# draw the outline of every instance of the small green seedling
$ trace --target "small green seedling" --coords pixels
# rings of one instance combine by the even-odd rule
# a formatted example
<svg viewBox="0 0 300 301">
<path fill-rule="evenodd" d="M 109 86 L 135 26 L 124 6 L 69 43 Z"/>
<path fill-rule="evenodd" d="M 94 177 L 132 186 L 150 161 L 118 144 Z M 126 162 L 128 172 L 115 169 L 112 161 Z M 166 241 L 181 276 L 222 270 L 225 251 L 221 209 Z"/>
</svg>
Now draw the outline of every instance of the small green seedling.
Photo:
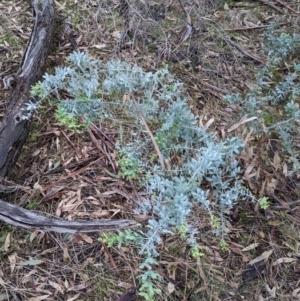
<svg viewBox="0 0 300 301">
<path fill-rule="evenodd" d="M 262 198 L 258 200 L 258 205 L 259 203 L 260 208 L 266 210 L 268 207 L 269 209 L 270 203 L 268 199 L 268 197 L 262 197 Z"/>
</svg>

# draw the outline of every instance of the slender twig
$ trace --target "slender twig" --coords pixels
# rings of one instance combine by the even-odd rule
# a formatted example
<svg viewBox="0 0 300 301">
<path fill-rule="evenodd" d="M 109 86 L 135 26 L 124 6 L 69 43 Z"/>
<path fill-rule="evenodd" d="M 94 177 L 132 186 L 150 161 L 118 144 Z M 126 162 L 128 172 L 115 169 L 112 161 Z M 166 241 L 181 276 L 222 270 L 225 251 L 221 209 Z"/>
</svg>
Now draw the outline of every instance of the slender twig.
<svg viewBox="0 0 300 301">
<path fill-rule="evenodd" d="M 90 129 L 87 129 L 87 131 L 92 141 L 98 150 L 100 150 L 106 157 L 109 161 L 114 171 L 115 173 L 116 171 L 116 169 L 114 164 L 110 156 L 107 152 L 101 145 L 96 138 Z"/>
<path fill-rule="evenodd" d="M 266 132 L 270 130 L 271 129 L 276 128 L 281 125 L 288 123 L 294 120 L 294 118 L 290 118 L 290 119 L 285 120 L 275 124 L 275 125 L 268 127 L 264 128 L 264 132 Z"/>
<path fill-rule="evenodd" d="M 262 64 L 264 64 L 264 61 L 259 57 L 251 53 L 240 45 L 236 43 L 229 39 L 226 40 L 231 44 L 231 45 L 235 47 L 241 52 L 245 55 L 256 61 L 257 61 Z"/>
<path fill-rule="evenodd" d="M 189 14 L 182 3 L 181 0 L 178 0 L 180 4 L 180 5 L 184 12 L 186 16 L 186 22 L 187 24 L 191 25 L 191 18 Z"/>
<path fill-rule="evenodd" d="M 115 261 L 112 256 L 108 249 L 108 248 L 105 243 L 102 242 L 102 247 L 103 245 L 104 250 L 110 259 L 111 263 L 117 272 L 118 270 L 119 272 L 119 270 L 115 262 Z"/>
<path fill-rule="evenodd" d="M 68 142 L 69 142 L 76 152 L 76 154 L 78 158 L 82 158 L 82 155 L 80 151 L 69 138 L 65 132 L 61 129 L 60 132 L 61 130 L 61 132 L 64 136 Z"/>
<path fill-rule="evenodd" d="M 283 209 L 288 210 L 292 210 L 294 209 L 290 209 L 285 206 L 271 206 L 270 209 L 275 210 Z M 297 200 L 297 201 L 286 203 L 291 207 L 295 206 L 299 204 L 300 204 L 300 200 Z"/>
<path fill-rule="evenodd" d="M 230 28 L 224 29 L 226 31 L 239 31 L 250 30 L 261 29 L 266 28 L 272 26 L 271 24 L 267 25 L 260 25 L 249 27 Z M 283 22 L 275 25 L 280 26 L 288 25 L 291 23 L 289 22 Z"/>
<path fill-rule="evenodd" d="M 160 163 L 163 171 L 165 172 L 166 170 L 163 158 L 158 146 L 152 133 L 149 127 L 148 126 L 146 121 L 134 96 L 134 95 L 131 94 L 130 96 L 131 96 L 133 100 L 136 107 L 138 113 L 139 113 L 141 120 L 149 135 L 153 144 L 157 154 L 159 158 Z"/>
<path fill-rule="evenodd" d="M 104 132 L 102 131 L 100 127 L 98 127 L 93 123 L 91 123 L 91 125 L 94 129 L 96 131 L 102 135 L 98 135 L 101 140 L 106 144 L 109 149 L 114 150 L 114 143 L 110 137 Z M 106 142 L 105 139 L 103 139 L 106 138 L 107 140 Z M 109 143 L 107 143 L 108 140 Z M 101 136 L 104 136 L 104 138 L 103 137 Z"/>
<path fill-rule="evenodd" d="M 275 0 L 275 1 L 285 7 L 289 10 L 296 14 L 299 14 L 300 12 L 298 11 L 296 11 L 285 3 L 283 1 L 279 0 Z"/>
<path fill-rule="evenodd" d="M 203 80 L 199 81 L 205 86 L 211 89 L 213 89 L 223 94 L 228 94 L 229 92 L 228 90 L 217 87 L 208 83 Z"/>
<path fill-rule="evenodd" d="M 268 6 L 269 6 L 274 9 L 280 13 L 284 14 L 283 13 L 283 11 L 272 3 L 265 0 L 257 0 L 264 4 Z"/>
</svg>

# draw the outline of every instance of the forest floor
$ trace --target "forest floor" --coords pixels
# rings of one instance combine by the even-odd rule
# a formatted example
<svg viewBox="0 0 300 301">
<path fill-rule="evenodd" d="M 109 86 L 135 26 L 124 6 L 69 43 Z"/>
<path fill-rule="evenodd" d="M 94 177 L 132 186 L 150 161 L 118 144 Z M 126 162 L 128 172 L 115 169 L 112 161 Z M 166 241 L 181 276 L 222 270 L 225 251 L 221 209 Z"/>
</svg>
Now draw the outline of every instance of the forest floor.
<svg viewBox="0 0 300 301">
<path fill-rule="evenodd" d="M 300 32 L 300 3 L 296 1 L 222 1 L 218 0 L 184 1 L 185 12 L 178 1 L 148 1 L 132 0 L 127 12 L 125 1 L 92 0 L 82 1 L 71 0 L 55 1 L 58 25 L 53 48 L 48 59 L 47 72 L 52 73 L 55 67 L 66 65 L 66 59 L 75 47 L 102 61 L 117 58 L 138 65 L 147 71 L 154 71 L 167 64 L 170 71 L 185 87 L 192 110 L 204 123 L 213 122 L 210 128 L 221 138 L 237 135 L 245 140 L 246 148 L 238 159 L 245 173 L 243 179 L 245 184 L 257 198 L 268 197 L 270 207 L 263 209 L 253 200 L 240 201 L 230 213 L 226 222 L 229 233 L 225 236 L 226 248 L 220 248 L 220 237 L 214 235 L 209 216 L 203 209 L 195 209 L 189 220 L 200 231 L 199 246 L 204 255 L 196 259 L 190 256 L 187 243 L 181 240 L 179 234 L 166 236 L 159 250 L 158 266 L 152 268 L 164 278 L 157 284 L 163 292 L 154 300 L 261 300 L 300 300 L 300 196 L 299 171 L 287 176 L 286 154 L 276 144 L 272 135 L 254 135 L 246 124 L 238 123 L 240 106 L 227 104 L 223 99 L 225 95 L 237 93 L 243 95 L 254 86 L 258 70 L 266 63 L 266 55 L 262 50 L 266 31 L 273 23 L 277 24 L 274 34 Z M 65 219 L 109 219 L 126 218 L 144 222 L 149 217 L 133 214 L 136 193 L 142 193 L 136 183 L 112 176 L 118 169 L 115 150 L 110 150 L 105 141 L 95 134 L 98 141 L 106 151 L 102 153 L 87 133 L 76 134 L 58 124 L 51 106 L 43 106 L 33 121 L 30 135 L 9 181 L 10 193 L 4 187 L 8 182 L 0 183 L 1 198 L 22 207 Z M 140 284 L 138 279 L 140 259 L 135 246 L 109 247 L 98 240 L 99 234 L 66 235 L 17 229 L 5 224 L 0 225 L 0 300 L 102 300 L 121 301 L 144 300 L 131 292 Z M 4 1 L 0 2 L 0 77 L 17 71 L 33 25 L 32 12 L 28 1 Z M 112 121 L 111 126 L 100 129 L 114 141 L 118 139 L 120 123 Z M 179 31 L 186 26 L 187 11 L 193 24 L 192 32 L 183 41 Z M 0 118 L 4 114 L 9 91 L 0 88 Z M 66 22 L 72 23 L 71 36 L 63 33 Z M 292 65 L 298 56 L 293 53 L 284 66 Z M 123 29 L 128 25 L 128 32 Z"/>
</svg>

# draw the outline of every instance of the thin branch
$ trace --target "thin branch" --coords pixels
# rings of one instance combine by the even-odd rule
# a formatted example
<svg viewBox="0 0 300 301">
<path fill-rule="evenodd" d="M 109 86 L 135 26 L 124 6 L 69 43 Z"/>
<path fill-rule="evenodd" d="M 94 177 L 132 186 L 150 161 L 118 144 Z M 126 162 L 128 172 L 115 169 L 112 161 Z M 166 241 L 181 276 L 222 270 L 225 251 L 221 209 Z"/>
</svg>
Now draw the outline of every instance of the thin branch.
<svg viewBox="0 0 300 301">
<path fill-rule="evenodd" d="M 275 1 L 285 7 L 289 10 L 298 15 L 300 14 L 300 12 L 298 11 L 296 11 L 285 3 L 283 1 L 279 0 L 275 0 Z"/>
<path fill-rule="evenodd" d="M 257 25 L 259 26 L 245 27 L 235 28 L 231 28 L 223 29 L 226 31 L 240 31 L 253 30 L 267 28 L 273 25 Z M 280 26 L 288 25 L 291 23 L 289 22 L 283 22 L 275 25 Z"/>
<path fill-rule="evenodd" d="M 264 64 L 264 61 L 259 57 L 251 53 L 240 45 L 234 42 L 230 39 L 226 39 L 231 45 L 235 47 L 241 52 L 245 55 L 254 60 L 262 64 Z"/>
<path fill-rule="evenodd" d="M 114 171 L 115 172 L 116 172 L 116 168 L 115 165 L 112 160 L 110 156 L 107 152 L 101 145 L 96 138 L 90 129 L 87 129 L 87 131 L 92 141 L 98 150 L 100 150 L 106 157 L 109 161 Z"/>
<path fill-rule="evenodd" d="M 276 6 L 271 2 L 269 2 L 265 0 L 257 0 L 264 4 L 274 9 L 278 12 L 282 14 L 284 13 L 281 9 Z"/>
<path fill-rule="evenodd" d="M 158 146 L 152 133 L 149 127 L 148 126 L 146 121 L 144 117 L 134 96 L 134 95 L 131 94 L 130 96 L 131 96 L 133 100 L 137 110 L 141 118 L 141 120 L 149 135 L 153 144 L 157 154 L 159 158 L 160 163 L 163 171 L 166 172 L 166 170 L 163 158 Z"/>
<path fill-rule="evenodd" d="M 277 123 L 274 125 L 269 127 L 265 127 L 264 130 L 264 132 L 266 132 L 274 128 L 276 128 L 284 124 L 289 123 L 295 119 L 293 118 L 291 118 Z"/>
</svg>

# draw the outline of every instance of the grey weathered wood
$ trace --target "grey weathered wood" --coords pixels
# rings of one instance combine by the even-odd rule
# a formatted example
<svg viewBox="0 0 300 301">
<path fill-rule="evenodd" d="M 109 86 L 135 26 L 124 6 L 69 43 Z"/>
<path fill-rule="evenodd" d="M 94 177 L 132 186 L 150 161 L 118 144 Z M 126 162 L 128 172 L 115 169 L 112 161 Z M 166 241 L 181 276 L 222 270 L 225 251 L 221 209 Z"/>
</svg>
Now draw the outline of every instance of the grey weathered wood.
<svg viewBox="0 0 300 301">
<path fill-rule="evenodd" d="M 14 76 L 14 83 L 11 88 L 7 109 L 5 114 L 0 124 L 0 176 L 5 177 L 10 174 L 18 158 L 22 148 L 29 134 L 30 121 L 26 120 L 21 120 L 22 110 L 30 98 L 30 92 L 31 86 L 41 79 L 45 69 L 45 64 L 51 44 L 52 39 L 55 28 L 55 11 L 53 5 L 52 0 L 32 0 L 32 4 L 34 11 L 35 20 L 33 29 L 20 66 L 17 72 Z"/>
<path fill-rule="evenodd" d="M 22 208 L 0 200 L 0 220 L 1 220 L 11 225 L 27 229 L 36 229 L 42 231 L 52 231 L 61 233 L 96 232 L 110 231 L 135 227 L 139 225 L 137 222 L 128 220 L 113 220 L 91 221 L 87 221 L 83 220 L 75 221 L 63 220 L 55 218 L 50 218 L 45 216 Z"/>
</svg>

